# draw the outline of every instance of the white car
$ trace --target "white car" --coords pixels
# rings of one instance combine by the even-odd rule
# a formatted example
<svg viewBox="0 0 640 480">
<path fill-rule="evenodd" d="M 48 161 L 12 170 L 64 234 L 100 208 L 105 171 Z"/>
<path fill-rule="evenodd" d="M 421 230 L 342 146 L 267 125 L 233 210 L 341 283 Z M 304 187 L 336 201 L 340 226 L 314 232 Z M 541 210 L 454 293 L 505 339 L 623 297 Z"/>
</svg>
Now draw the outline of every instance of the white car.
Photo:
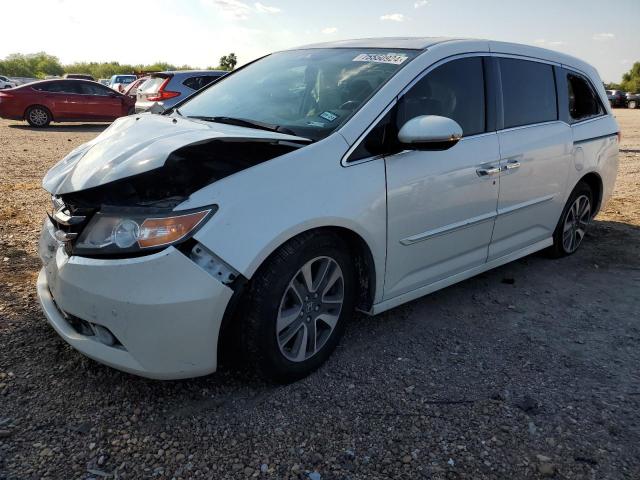
<svg viewBox="0 0 640 480">
<path fill-rule="evenodd" d="M 11 80 L 7 77 L 2 75 L 0 75 L 0 89 L 4 89 L 13 88 L 17 86 L 16 82 Z"/>
<path fill-rule="evenodd" d="M 53 199 L 51 217 L 46 219 L 40 241 L 41 270 L 37 288 L 43 310 L 53 328 L 75 349 L 107 365 L 150 378 L 171 379 L 204 375 L 216 371 L 221 348 L 230 346 L 266 377 L 281 382 L 296 380 L 320 366 L 332 352 L 355 309 L 374 315 L 544 248 L 557 257 L 576 252 L 592 218 L 612 194 L 618 165 L 619 131 L 596 69 L 576 58 L 540 48 L 492 41 L 436 38 L 384 38 L 320 44 L 275 53 L 243 67 L 161 115 L 143 114 L 121 118 L 94 140 L 76 149 L 48 172 L 42 183 Z"/>
<path fill-rule="evenodd" d="M 107 86 L 120 93 L 124 93 L 125 89 L 132 83 L 137 79 L 136 75 L 113 75 L 108 81 Z"/>
</svg>

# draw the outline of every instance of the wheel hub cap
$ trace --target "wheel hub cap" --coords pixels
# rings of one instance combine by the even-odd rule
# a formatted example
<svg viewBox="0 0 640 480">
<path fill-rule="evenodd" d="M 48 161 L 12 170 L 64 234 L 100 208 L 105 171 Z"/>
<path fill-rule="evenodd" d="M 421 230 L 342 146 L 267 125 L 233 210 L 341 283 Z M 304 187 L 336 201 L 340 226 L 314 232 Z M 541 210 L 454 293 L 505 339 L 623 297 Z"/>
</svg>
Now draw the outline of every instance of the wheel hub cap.
<svg viewBox="0 0 640 480">
<path fill-rule="evenodd" d="M 280 351 L 290 361 L 299 362 L 307 360 L 318 352 L 328 340 L 338 321 L 344 299 L 344 279 L 342 271 L 337 262 L 331 258 L 323 256 L 312 259 L 296 272 L 286 289 L 280 302 L 276 327 L 276 335 Z"/>
<path fill-rule="evenodd" d="M 586 233 L 587 228 L 591 218 L 591 212 L 590 199 L 585 195 L 580 195 L 573 203 L 567 212 L 564 223 L 563 234 L 563 247 L 567 253 L 573 253 L 580 245 Z"/>
</svg>

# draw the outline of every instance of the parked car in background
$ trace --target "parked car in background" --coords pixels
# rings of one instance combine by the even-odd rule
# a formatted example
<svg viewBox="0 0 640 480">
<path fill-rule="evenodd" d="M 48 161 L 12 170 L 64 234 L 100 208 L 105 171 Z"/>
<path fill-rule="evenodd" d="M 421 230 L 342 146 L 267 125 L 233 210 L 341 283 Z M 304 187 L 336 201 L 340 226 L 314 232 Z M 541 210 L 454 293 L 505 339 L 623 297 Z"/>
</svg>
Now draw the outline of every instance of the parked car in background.
<svg viewBox="0 0 640 480">
<path fill-rule="evenodd" d="M 109 86 L 110 80 L 111 79 L 106 78 L 102 78 L 98 80 L 99 83 L 106 86 Z"/>
<path fill-rule="evenodd" d="M 17 84 L 15 85 L 17 86 L 22 85 L 34 82 L 39 80 L 38 78 L 26 77 L 11 77 L 10 80 Z"/>
<path fill-rule="evenodd" d="M 640 108 L 640 93 L 636 93 L 628 92 L 626 95 L 627 107 L 631 109 L 633 109 Z"/>
<path fill-rule="evenodd" d="M 123 93 L 126 87 L 137 79 L 136 75 L 113 75 L 109 81 L 109 87 L 121 93 Z"/>
<path fill-rule="evenodd" d="M 0 76 L 0 89 L 4 89 L 13 88 L 17 86 L 17 83 L 14 81 L 5 76 L 1 75 Z"/>
<path fill-rule="evenodd" d="M 65 341 L 88 356 L 113 367 L 152 378 L 171 379 L 204 375 L 217 370 L 219 347 L 228 347 L 270 379 L 284 383 L 307 375 L 329 358 L 355 309 L 374 315 L 548 247 L 553 257 L 571 256 L 586 239 L 591 220 L 612 195 L 618 167 L 619 130 L 597 71 L 588 63 L 555 51 L 502 42 L 437 38 L 380 38 L 318 44 L 267 55 L 192 96 L 164 115 L 143 114 L 121 119 L 89 143 L 75 149 L 44 176 L 43 187 L 53 196 L 52 212 L 43 225 L 39 250 L 43 264 L 37 283 L 38 296 L 49 323 Z"/>
<path fill-rule="evenodd" d="M 50 122 L 81 121 L 112 121 L 119 117 L 133 113 L 135 101 L 132 99 L 96 82 L 84 80 L 66 79 L 46 80 L 37 82 L 0 92 L 0 117 L 17 120 L 26 120 L 32 127 L 46 127 Z"/>
<path fill-rule="evenodd" d="M 139 78 L 133 82 L 125 89 L 124 94 L 128 96 L 133 98 L 135 100 L 137 97 L 137 92 L 139 88 L 149 77 L 148 76 L 144 76 Z"/>
<path fill-rule="evenodd" d="M 170 108 L 174 105 L 188 96 L 217 80 L 229 72 L 218 70 L 205 70 L 203 71 L 168 71 L 151 74 L 148 80 L 138 88 L 136 106 L 136 112 L 148 111 L 155 103 L 166 109 Z"/>
<path fill-rule="evenodd" d="M 625 92 L 620 90 L 606 90 L 607 96 L 609 102 L 612 107 L 623 108 L 627 106 L 627 100 Z"/>
<path fill-rule="evenodd" d="M 79 79 L 86 80 L 95 81 L 94 77 L 92 75 L 86 74 L 73 73 L 68 74 L 63 75 L 64 80 L 65 79 Z"/>
</svg>

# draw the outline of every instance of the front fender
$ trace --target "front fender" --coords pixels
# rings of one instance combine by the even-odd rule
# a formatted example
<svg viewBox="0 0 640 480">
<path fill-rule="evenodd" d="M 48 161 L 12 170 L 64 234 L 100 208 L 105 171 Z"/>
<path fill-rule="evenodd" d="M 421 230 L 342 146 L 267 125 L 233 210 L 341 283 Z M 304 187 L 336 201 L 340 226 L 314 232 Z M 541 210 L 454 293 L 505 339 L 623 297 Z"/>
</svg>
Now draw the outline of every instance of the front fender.
<svg viewBox="0 0 640 480">
<path fill-rule="evenodd" d="M 323 141 L 253 167 L 212 184 L 191 195 L 178 209 L 186 209 L 214 203 L 220 208 L 209 222 L 195 235 L 196 239 L 249 279 L 269 255 L 289 239 L 303 232 L 320 227 L 341 227 L 351 230 L 364 239 L 370 249 L 377 274 L 375 281 L 376 296 L 381 295 L 385 269 L 386 241 L 386 193 L 384 161 L 380 159 L 344 168 L 339 162 L 348 147 L 342 136 L 334 134 Z"/>
</svg>

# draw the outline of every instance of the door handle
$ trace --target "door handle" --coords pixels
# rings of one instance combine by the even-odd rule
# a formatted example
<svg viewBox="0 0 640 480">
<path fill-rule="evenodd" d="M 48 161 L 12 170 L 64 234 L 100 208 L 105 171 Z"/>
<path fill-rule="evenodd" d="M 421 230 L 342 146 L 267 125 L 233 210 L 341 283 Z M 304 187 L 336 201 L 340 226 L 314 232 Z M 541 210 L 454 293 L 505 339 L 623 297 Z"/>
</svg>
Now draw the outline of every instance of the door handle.
<svg viewBox="0 0 640 480">
<path fill-rule="evenodd" d="M 500 167 L 496 166 L 488 166 L 486 167 L 481 167 L 476 170 L 477 175 L 481 177 L 488 176 L 496 175 L 496 174 L 500 173 Z"/>
<path fill-rule="evenodd" d="M 510 160 L 504 165 L 504 169 L 507 170 L 513 170 L 519 168 L 521 165 L 519 161 L 515 160 Z"/>
</svg>

